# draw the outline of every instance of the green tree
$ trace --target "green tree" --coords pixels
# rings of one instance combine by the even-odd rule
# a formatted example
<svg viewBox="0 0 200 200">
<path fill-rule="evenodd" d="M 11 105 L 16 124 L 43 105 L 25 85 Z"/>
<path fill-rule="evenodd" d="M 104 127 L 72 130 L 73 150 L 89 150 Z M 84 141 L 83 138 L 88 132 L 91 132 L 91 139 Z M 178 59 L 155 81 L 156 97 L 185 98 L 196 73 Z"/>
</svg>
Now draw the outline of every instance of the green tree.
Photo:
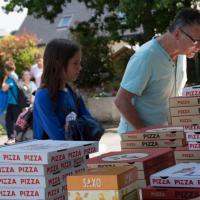
<svg viewBox="0 0 200 200">
<path fill-rule="evenodd" d="M 164 32 L 170 21 L 173 18 L 177 11 L 183 7 L 196 7 L 200 0 L 108 0 L 77 0 L 80 2 L 84 2 L 88 8 L 94 9 L 95 13 L 89 22 L 95 24 L 101 22 L 101 24 L 99 27 L 101 31 L 103 30 L 110 34 L 111 38 L 114 40 L 119 40 L 122 36 L 123 32 L 128 30 L 135 31 L 142 23 L 144 31 L 142 38 L 136 38 L 140 41 L 145 41 L 152 37 L 155 33 L 160 33 Z M 71 2 L 71 0 L 58 0 L 54 1 L 50 0 L 11 0 L 6 4 L 5 8 L 7 12 L 13 11 L 14 9 L 19 11 L 24 8 L 28 8 L 28 13 L 33 15 L 36 17 L 43 17 L 51 21 L 53 21 L 58 14 L 62 12 L 63 6 L 67 6 L 67 3 Z M 104 20 L 99 21 L 100 17 L 103 17 Z M 124 14 L 123 16 L 119 16 L 119 13 Z"/>
</svg>

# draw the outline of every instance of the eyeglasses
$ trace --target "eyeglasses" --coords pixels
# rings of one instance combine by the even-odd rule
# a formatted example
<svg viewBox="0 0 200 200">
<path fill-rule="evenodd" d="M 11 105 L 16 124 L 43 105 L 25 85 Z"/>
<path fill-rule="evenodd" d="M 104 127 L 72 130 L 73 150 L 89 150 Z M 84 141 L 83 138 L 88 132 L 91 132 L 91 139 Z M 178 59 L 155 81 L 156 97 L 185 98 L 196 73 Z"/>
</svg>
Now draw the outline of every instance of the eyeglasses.
<svg viewBox="0 0 200 200">
<path fill-rule="evenodd" d="M 200 39 L 195 39 L 187 33 L 184 31 L 182 31 L 184 30 L 180 28 L 180 31 L 185 35 L 195 44 L 200 43 Z"/>
</svg>

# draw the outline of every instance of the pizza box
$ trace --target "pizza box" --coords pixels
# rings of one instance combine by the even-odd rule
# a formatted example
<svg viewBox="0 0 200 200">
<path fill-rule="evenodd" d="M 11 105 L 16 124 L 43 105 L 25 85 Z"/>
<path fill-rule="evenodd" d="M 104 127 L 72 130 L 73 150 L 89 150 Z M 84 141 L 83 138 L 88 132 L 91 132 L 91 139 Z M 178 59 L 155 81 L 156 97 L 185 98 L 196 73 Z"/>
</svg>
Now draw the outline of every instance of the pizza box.
<svg viewBox="0 0 200 200">
<path fill-rule="evenodd" d="M 65 183 L 66 179 L 67 176 L 79 173 L 85 171 L 87 168 L 86 164 L 85 164 L 78 167 L 65 170 L 62 171 L 62 172 L 55 174 L 50 175 L 52 176 L 33 176 L 27 175 L 19 176 L 15 175 L 11 176 L 8 175 L 0 176 L 0 184 L 1 188 L 15 188 L 19 187 L 28 188 L 44 188 L 53 186 Z"/>
<path fill-rule="evenodd" d="M 182 91 L 182 96 L 200 96 L 200 85 L 194 85 L 196 86 L 187 87 L 183 88 Z"/>
<path fill-rule="evenodd" d="M 42 175 L 46 176 L 60 172 L 60 171 L 68 169 L 70 171 L 75 168 L 86 162 L 84 158 L 82 156 L 81 158 L 77 158 L 73 160 L 67 160 L 56 163 L 50 164 L 40 165 L 42 164 L 29 164 L 31 165 L 25 164 L 17 164 L 15 163 L 11 165 L 12 164 L 6 163 L 1 163 L 0 168 L 0 175 Z"/>
<path fill-rule="evenodd" d="M 116 167 L 96 169 L 90 169 L 84 173 L 67 177 L 68 193 L 68 200 L 72 200 L 85 197 L 86 193 L 87 195 L 86 199 L 95 199 L 99 196 L 99 199 L 126 199 L 137 200 L 137 173 L 135 168 L 128 166 L 121 167 Z"/>
<path fill-rule="evenodd" d="M 196 160 L 182 159 L 177 159 L 176 162 L 176 164 L 181 163 L 200 163 L 200 160 Z"/>
<path fill-rule="evenodd" d="M 163 140 L 151 140 L 146 141 L 142 140 L 143 141 L 138 140 L 126 141 L 121 141 L 121 148 L 124 150 L 128 149 L 149 148 L 155 148 L 170 147 L 174 147 L 185 146 L 186 144 L 186 143 L 185 139 L 177 139 L 167 140 L 163 139 Z"/>
<path fill-rule="evenodd" d="M 125 150 L 121 151 L 110 152 L 87 160 L 87 166 L 90 168 L 101 168 L 105 167 L 128 166 L 133 166 L 137 168 L 137 170 L 141 170 L 144 171 L 150 168 L 158 165 L 162 161 L 166 161 L 173 160 L 174 162 L 174 154 L 172 149 L 168 148 L 164 148 L 160 149 L 137 149 L 126 151 Z"/>
<path fill-rule="evenodd" d="M 188 146 L 184 146 L 186 147 L 177 147 L 174 151 L 175 158 L 176 160 L 179 159 L 185 160 L 183 159 L 191 160 L 195 160 L 200 159 L 200 151 L 196 150 L 189 150 Z"/>
<path fill-rule="evenodd" d="M 154 140 L 167 139 L 171 139 L 184 138 L 183 127 L 181 126 L 149 126 L 151 127 L 147 127 L 133 131 L 128 132 L 121 135 L 122 140 Z"/>
<path fill-rule="evenodd" d="M 66 188 L 66 184 L 59 184 L 59 185 L 51 187 L 43 188 L 28 188 L 18 187 L 10 188 L 0 187 L 0 199 L 5 199 L 10 200 L 14 199 L 27 200 L 38 200 L 36 199 L 42 200 L 46 200 L 51 198 L 55 198 L 60 194 L 65 193 L 65 195 L 67 191 Z"/>
<path fill-rule="evenodd" d="M 84 200 L 82 199 L 91 200 L 120 200 L 124 199 L 131 200 L 138 200 L 138 192 L 136 188 L 137 188 L 137 182 L 135 182 L 125 187 L 118 190 L 84 190 L 76 190 L 68 191 L 68 200 Z"/>
<path fill-rule="evenodd" d="M 113 167 L 105 168 L 89 169 L 86 171 L 77 175 L 67 176 L 67 183 L 68 191 L 79 190 L 118 190 L 127 186 L 137 181 L 137 171 L 135 167 L 127 166 L 122 166 L 120 167 Z"/>
<path fill-rule="evenodd" d="M 67 160 L 71 160 L 77 158 L 84 157 L 90 153 L 93 153 L 98 151 L 98 142 L 96 141 L 68 141 L 46 140 L 32 140 L 34 141 L 30 141 L 22 143 L 18 143 L 14 145 L 10 145 L 4 146 L 0 148 L 0 162 L 12 163 L 35 164 L 44 164 L 57 163 L 61 161 Z"/>
<path fill-rule="evenodd" d="M 196 124 L 188 126 L 186 126 L 182 127 L 184 128 L 184 131 L 185 133 L 190 132 L 194 132 L 192 133 L 196 132 L 200 132 L 200 125 Z"/>
<path fill-rule="evenodd" d="M 171 118 L 173 126 L 174 125 L 187 126 L 187 125 L 200 124 L 200 115 L 189 115 L 187 116 L 172 116 Z"/>
<path fill-rule="evenodd" d="M 196 115 L 200 114 L 200 106 L 189 106 L 185 107 L 171 107 L 170 110 L 170 115 L 173 116 L 183 116 L 192 115 Z"/>
<path fill-rule="evenodd" d="M 152 186 L 172 187 L 190 187 L 194 188 L 195 187 L 199 188 L 200 186 L 200 164 L 198 163 L 180 163 L 161 171 L 154 174 L 150 176 L 151 187 Z"/>
<path fill-rule="evenodd" d="M 148 186 L 143 188 L 142 189 L 142 194 L 143 200 L 145 199 L 148 200 L 190 200 L 193 198 L 200 197 L 200 189 L 198 188 L 173 188 L 155 187 Z"/>
<path fill-rule="evenodd" d="M 189 150 L 200 150 L 200 142 L 188 142 L 188 146 Z"/>
<path fill-rule="evenodd" d="M 186 140 L 190 142 L 200 142 L 200 132 L 187 132 L 186 135 Z"/>
<path fill-rule="evenodd" d="M 200 105 L 200 97 L 193 96 L 189 97 L 191 96 L 181 96 L 177 97 L 173 97 L 169 98 L 169 107 L 176 107 L 191 106 L 195 106 Z"/>
</svg>

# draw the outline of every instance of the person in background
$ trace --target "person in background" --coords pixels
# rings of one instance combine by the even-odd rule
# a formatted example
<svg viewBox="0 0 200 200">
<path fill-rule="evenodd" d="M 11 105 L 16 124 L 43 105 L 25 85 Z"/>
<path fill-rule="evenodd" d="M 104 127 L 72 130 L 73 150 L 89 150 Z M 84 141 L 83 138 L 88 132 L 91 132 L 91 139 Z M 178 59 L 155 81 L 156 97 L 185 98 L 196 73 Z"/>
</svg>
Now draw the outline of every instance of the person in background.
<svg viewBox="0 0 200 200">
<path fill-rule="evenodd" d="M 33 78 L 38 89 L 40 87 L 42 72 L 43 74 L 43 58 L 41 54 L 38 54 L 36 57 L 36 64 L 34 64 L 31 68 L 30 72 L 31 78 Z"/>
<path fill-rule="evenodd" d="M 81 51 L 79 45 L 72 41 L 65 39 L 54 39 L 47 44 L 44 54 L 44 70 L 42 75 L 41 84 L 40 88 L 37 91 L 35 97 L 33 113 L 33 121 L 34 139 L 43 139 L 64 140 L 66 139 L 65 134 L 69 120 L 75 120 L 77 116 L 76 112 L 77 106 L 77 102 L 75 96 L 75 89 L 72 89 L 72 82 L 76 80 L 81 70 Z M 80 95 L 80 107 L 79 114 L 80 116 L 85 115 L 91 118 L 91 115 L 86 107 L 84 101 Z"/>
<path fill-rule="evenodd" d="M 34 96 L 32 95 L 34 91 L 35 92 L 37 89 L 37 87 L 33 81 L 31 81 L 31 79 L 30 72 L 28 70 L 24 70 L 23 72 L 22 70 L 22 77 L 20 81 L 19 82 L 19 83 L 22 87 L 24 90 L 27 97 L 29 97 L 30 104 L 33 104 L 34 100 Z"/>
<path fill-rule="evenodd" d="M 18 79 L 18 76 L 16 75 L 15 70 L 16 69 L 14 63 L 11 61 L 9 61 L 5 63 L 4 68 L 5 76 L 2 83 L 2 91 L 7 92 L 8 92 L 8 103 L 5 120 L 6 124 L 6 128 L 8 139 L 5 143 L 5 145 L 11 144 L 15 143 L 15 138 L 14 125 L 18 116 L 21 111 L 17 103 L 18 94 L 17 91 L 17 87 L 15 81 L 19 80 Z"/>
<path fill-rule="evenodd" d="M 180 63 L 178 57 L 180 55 L 186 55 L 187 58 L 193 58 L 200 49 L 200 11 L 190 8 L 184 8 L 178 12 L 173 21 L 170 25 L 167 32 L 158 37 L 154 37 L 153 39 L 142 45 L 130 59 L 115 99 L 115 104 L 121 113 L 121 118 L 118 130 L 120 134 L 147 126 L 164 125 L 168 125 L 169 107 L 168 103 L 170 96 L 178 94 L 178 91 L 184 82 L 180 76 L 179 71 L 183 71 L 183 67 L 180 67 L 177 71 L 177 67 Z M 180 81 L 176 79 L 180 77 Z"/>
</svg>

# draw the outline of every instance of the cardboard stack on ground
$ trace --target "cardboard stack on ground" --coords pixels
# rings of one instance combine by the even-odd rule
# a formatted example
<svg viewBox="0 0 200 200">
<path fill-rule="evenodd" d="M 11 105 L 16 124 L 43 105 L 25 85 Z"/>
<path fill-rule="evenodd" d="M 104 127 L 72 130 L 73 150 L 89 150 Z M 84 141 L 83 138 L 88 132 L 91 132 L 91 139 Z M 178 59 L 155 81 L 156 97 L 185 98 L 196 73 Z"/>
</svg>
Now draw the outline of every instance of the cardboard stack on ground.
<svg viewBox="0 0 200 200">
<path fill-rule="evenodd" d="M 82 199 L 87 200 L 126 200 L 138 200 L 137 187 L 137 173 L 136 168 L 129 166 L 123 166 L 119 167 L 115 167 L 96 169 L 90 169 L 87 171 L 80 174 L 69 176 L 67 177 L 68 193 L 68 200 Z"/>
<path fill-rule="evenodd" d="M 200 86 L 198 85 L 199 86 L 188 87 L 184 88 L 183 91 L 182 96 L 176 97 L 172 97 L 169 102 L 170 112 L 171 117 L 172 125 L 181 125 L 183 126 L 196 124 L 200 124 Z"/>
<path fill-rule="evenodd" d="M 150 175 L 156 172 L 166 168 L 175 164 L 174 155 L 173 150 L 169 148 L 163 148 L 161 149 L 136 149 L 127 151 L 123 151 L 111 152 L 89 159 L 87 161 L 88 168 L 98 168 L 98 169 L 102 168 L 122 166 L 129 166 L 136 167 L 137 169 L 138 184 L 138 188 L 144 187 L 150 183 L 149 179 Z"/>
<path fill-rule="evenodd" d="M 90 153 L 98 151 L 98 142 L 82 141 L 66 141 L 44 140 L 35 140 L 29 142 L 19 143 L 14 145 L 6 146 L 0 148 L 0 199 L 9 200 L 15 199 L 22 200 L 65 200 L 67 195 L 66 186 L 66 176 L 78 173 L 87 170 L 86 161 L 85 157 Z"/>
<path fill-rule="evenodd" d="M 184 146 L 186 145 L 185 136 L 182 126 L 150 126 L 152 127 L 148 127 L 134 131 L 132 131 L 122 134 L 121 146 L 122 150 L 132 149 L 145 148 L 151 148 L 172 147 L 177 147 Z"/>
<path fill-rule="evenodd" d="M 162 200 L 162 199 L 175 200 L 182 200 L 180 199 L 188 200 L 196 197 L 200 198 L 200 164 L 198 163 L 180 163 L 176 165 L 156 173 L 150 176 L 151 187 L 147 187 L 142 189 L 142 192 L 143 200 L 157 199 Z"/>
</svg>

